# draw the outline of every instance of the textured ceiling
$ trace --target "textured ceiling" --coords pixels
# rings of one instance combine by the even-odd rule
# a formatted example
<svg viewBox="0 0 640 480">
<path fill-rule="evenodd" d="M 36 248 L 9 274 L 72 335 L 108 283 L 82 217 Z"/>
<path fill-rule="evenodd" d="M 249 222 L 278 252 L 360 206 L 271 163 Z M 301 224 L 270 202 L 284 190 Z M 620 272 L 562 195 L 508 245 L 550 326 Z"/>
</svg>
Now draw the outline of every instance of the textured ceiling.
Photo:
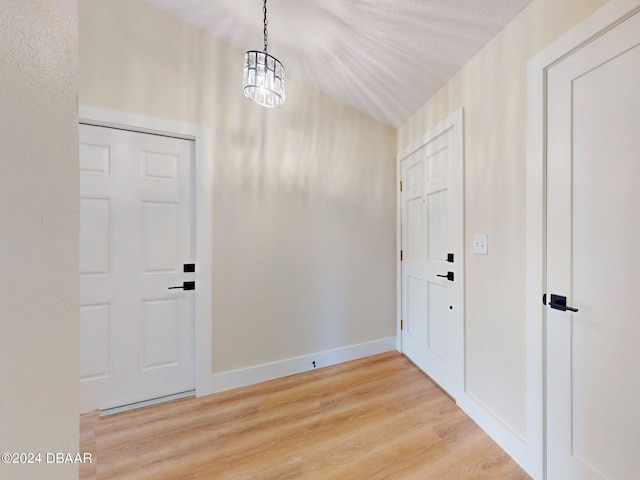
<svg viewBox="0 0 640 480">
<path fill-rule="evenodd" d="M 399 127 L 532 0 L 267 0 L 269 52 L 283 63 L 288 77 L 295 77 L 390 126 Z M 262 50 L 262 0 L 147 0 L 153 4 L 187 21 L 242 50 Z M 238 59 L 239 72 L 243 61 L 242 57 Z"/>
</svg>

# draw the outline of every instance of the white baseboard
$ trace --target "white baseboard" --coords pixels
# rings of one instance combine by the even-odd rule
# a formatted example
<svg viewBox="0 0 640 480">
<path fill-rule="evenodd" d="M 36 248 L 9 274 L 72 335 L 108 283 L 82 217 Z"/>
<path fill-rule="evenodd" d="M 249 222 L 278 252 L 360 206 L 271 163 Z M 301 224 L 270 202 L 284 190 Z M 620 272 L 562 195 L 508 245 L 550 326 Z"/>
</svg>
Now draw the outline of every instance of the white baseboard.
<svg viewBox="0 0 640 480">
<path fill-rule="evenodd" d="M 396 337 L 389 337 L 383 339 L 336 349 L 283 360 L 279 361 L 212 375 L 211 386 L 211 392 L 215 393 L 292 375 L 353 360 L 394 350 L 396 345 Z"/>
<path fill-rule="evenodd" d="M 481 403 L 471 395 L 465 392 L 460 397 L 457 401 L 458 406 L 479 426 L 517 463 L 530 475 L 526 441 L 503 423 L 495 416 Z"/>
</svg>

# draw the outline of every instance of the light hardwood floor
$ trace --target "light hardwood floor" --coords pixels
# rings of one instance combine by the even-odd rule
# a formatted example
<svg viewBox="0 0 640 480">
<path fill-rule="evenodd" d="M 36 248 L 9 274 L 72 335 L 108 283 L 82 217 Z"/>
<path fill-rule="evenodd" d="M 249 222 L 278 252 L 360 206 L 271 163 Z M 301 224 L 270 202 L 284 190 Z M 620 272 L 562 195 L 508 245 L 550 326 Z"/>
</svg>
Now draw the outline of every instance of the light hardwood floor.
<svg viewBox="0 0 640 480">
<path fill-rule="evenodd" d="M 343 364 L 197 399 L 192 398 L 99 419 L 97 412 L 81 416 L 81 451 L 93 453 L 94 463 L 81 466 L 81 480 L 134 479 L 253 479 L 258 480 L 299 479 L 498 480 L 525 480 L 531 478 L 512 460 L 432 382 L 399 353 L 391 352 Z"/>
</svg>

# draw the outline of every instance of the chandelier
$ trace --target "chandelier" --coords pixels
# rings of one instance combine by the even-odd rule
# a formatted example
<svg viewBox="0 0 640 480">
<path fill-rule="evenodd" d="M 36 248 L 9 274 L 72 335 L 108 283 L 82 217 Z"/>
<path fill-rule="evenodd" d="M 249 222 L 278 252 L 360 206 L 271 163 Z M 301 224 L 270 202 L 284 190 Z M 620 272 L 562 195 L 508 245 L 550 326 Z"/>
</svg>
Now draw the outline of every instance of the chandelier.
<svg viewBox="0 0 640 480">
<path fill-rule="evenodd" d="M 274 57 L 267 53 L 268 40 L 267 23 L 267 11 L 266 0 L 264 0 L 263 7 L 264 21 L 263 19 L 264 31 L 264 51 L 253 50 L 245 52 L 244 71 L 244 95 L 262 106 L 269 107 L 279 107 L 285 102 L 285 74 L 283 65 Z"/>
</svg>

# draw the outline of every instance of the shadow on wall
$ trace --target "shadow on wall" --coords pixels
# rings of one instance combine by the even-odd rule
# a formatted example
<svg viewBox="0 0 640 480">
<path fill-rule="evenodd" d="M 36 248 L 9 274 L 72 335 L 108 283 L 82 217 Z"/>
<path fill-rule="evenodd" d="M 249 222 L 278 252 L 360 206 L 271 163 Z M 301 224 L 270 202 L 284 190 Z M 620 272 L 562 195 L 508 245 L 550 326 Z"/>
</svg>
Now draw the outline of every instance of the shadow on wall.
<svg viewBox="0 0 640 480">
<path fill-rule="evenodd" d="M 277 109 L 262 108 L 243 97 L 239 110 L 242 117 L 226 140 L 230 152 L 228 157 L 217 159 L 215 182 L 231 183 L 234 187 L 254 190 L 265 196 L 290 194 L 299 202 L 310 204 L 318 201 L 335 203 L 338 208 L 357 211 L 359 215 L 376 215 L 389 206 L 389 190 L 395 182 L 395 160 L 393 130 L 359 114 L 305 85 L 289 80 L 287 88 L 288 99 L 284 106 Z M 241 95 L 242 89 L 239 81 L 236 88 Z"/>
<path fill-rule="evenodd" d="M 234 91 L 225 97 L 229 115 L 224 115 L 228 129 L 224 140 L 218 133 L 219 143 L 225 143 L 224 154 L 216 157 L 214 171 L 215 259 L 234 259 L 216 283 L 215 295 L 242 307 L 235 309 L 220 308 L 220 316 L 232 317 L 227 327 L 218 325 L 220 335 L 240 339 L 259 331 L 261 347 L 286 358 L 392 336 L 395 304 L 394 268 L 395 224 L 395 131 L 290 78 L 287 85 L 287 102 L 280 109 L 265 109 L 243 97 L 240 81 L 232 83 Z M 278 358 L 272 353 L 252 360 L 238 357 L 236 368 Z"/>
</svg>

